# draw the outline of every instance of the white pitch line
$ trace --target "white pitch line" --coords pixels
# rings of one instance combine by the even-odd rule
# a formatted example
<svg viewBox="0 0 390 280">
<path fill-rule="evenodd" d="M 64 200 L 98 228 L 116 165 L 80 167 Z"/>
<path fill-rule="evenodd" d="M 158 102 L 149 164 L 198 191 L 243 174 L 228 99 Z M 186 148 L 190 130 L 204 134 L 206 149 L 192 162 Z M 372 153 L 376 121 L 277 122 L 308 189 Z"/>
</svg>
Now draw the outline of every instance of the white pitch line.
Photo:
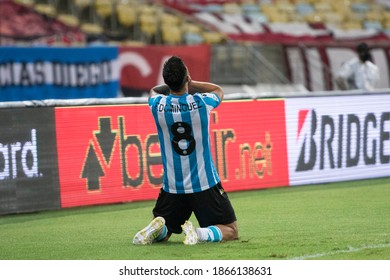
<svg viewBox="0 0 390 280">
<path fill-rule="evenodd" d="M 390 243 L 384 243 L 386 244 L 369 245 L 365 245 L 361 247 L 355 248 L 351 246 L 348 247 L 350 248 L 343 250 L 339 250 L 328 252 L 318 253 L 316 254 L 299 256 L 291 259 L 292 260 L 302 260 L 316 258 L 327 256 L 329 256 L 341 253 L 347 253 L 356 252 L 368 249 L 372 249 L 385 248 L 390 247 Z"/>
</svg>

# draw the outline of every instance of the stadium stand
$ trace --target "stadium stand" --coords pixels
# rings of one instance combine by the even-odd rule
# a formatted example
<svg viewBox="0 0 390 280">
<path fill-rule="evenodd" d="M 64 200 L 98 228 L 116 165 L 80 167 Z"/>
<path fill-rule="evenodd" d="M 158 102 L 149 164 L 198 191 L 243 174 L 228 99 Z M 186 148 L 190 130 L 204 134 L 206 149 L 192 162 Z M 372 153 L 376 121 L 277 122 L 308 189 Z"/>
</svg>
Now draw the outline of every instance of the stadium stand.
<svg viewBox="0 0 390 280">
<path fill-rule="evenodd" d="M 351 44 L 359 40 L 388 43 L 390 34 L 390 4 L 385 0 L 252 0 L 213 1 L 149 0 L 0 0 L 1 5 L 0 45 L 20 44 L 25 45 L 37 44 L 58 45 L 113 44 L 121 46 L 164 45 L 185 45 L 210 44 L 219 48 L 213 62 L 216 66 L 211 69 L 223 78 L 212 77 L 222 83 L 256 83 L 259 79 L 266 83 L 273 82 L 286 83 L 277 72 L 277 68 L 284 76 L 288 72 L 280 61 L 283 54 L 280 45 L 298 44 L 304 53 L 310 51 L 301 45 L 313 43 L 342 44 Z M 273 62 L 268 64 L 276 65 L 275 69 L 265 68 L 274 74 L 274 78 L 264 78 L 264 74 L 257 71 L 256 64 L 267 64 L 267 59 Z M 241 51 L 237 51 L 234 46 L 228 51 L 224 50 L 226 44 L 231 45 L 240 45 Z M 262 48 L 252 48 L 250 52 L 245 44 L 260 44 Z M 266 53 L 262 57 L 254 50 Z M 230 73 L 224 73 L 225 65 Z M 249 52 L 250 57 L 242 55 Z M 263 51 L 267 45 L 271 47 Z"/>
<path fill-rule="evenodd" d="M 357 38 L 375 37 L 387 40 L 390 33 L 390 12 L 387 8 L 386 1 L 350 0 L 343 1 L 329 0 L 248 0 L 226 1 L 182 1 L 118 0 L 3 0 L 1 5 L 17 4 L 30 8 L 47 19 L 55 19 L 71 28 L 77 28 L 86 35 L 86 42 L 128 42 L 152 44 L 167 44 L 171 45 L 207 43 L 214 44 L 224 43 L 228 40 L 267 42 L 281 42 L 280 29 L 290 30 L 292 26 L 301 28 L 291 37 L 305 35 L 318 39 L 323 33 L 315 34 L 319 26 L 337 36 L 327 38 L 341 40 L 345 34 L 345 39 L 351 39 L 351 34 Z"/>
<path fill-rule="evenodd" d="M 62 21 L 54 16 L 57 12 L 55 6 L 41 2 L 39 3 L 34 3 L 31 1 L 24 0 L 19 3 L 12 1 L 1 1 L 0 17 L 1 21 L 0 28 L 0 45 L 17 44 L 19 43 L 24 44 L 81 44 L 85 42 L 85 37 L 76 24 L 69 24 Z"/>
<path fill-rule="evenodd" d="M 75 28 L 84 34 L 86 43 L 94 43 L 99 42 L 103 43 L 132 44 L 165 44 L 170 45 L 210 43 L 219 43 L 224 41 L 224 34 L 217 34 L 216 30 L 202 24 L 191 16 L 185 15 L 180 12 L 162 4 L 158 1 L 136 0 L 19 0 L 13 1 L 9 0 L 1 0 L 2 6 L 11 6 L 22 8 L 41 16 L 42 20 L 55 20 L 71 28 Z M 0 36 L 13 36 L 18 37 L 18 42 L 23 43 L 21 36 L 23 34 L 7 34 L 1 31 Z M 21 21 L 24 21 L 23 17 L 19 17 Z M 5 40 L 2 40 L 2 44 L 5 44 Z M 32 41 L 26 40 L 27 44 Z M 26 21 L 29 20 L 27 16 Z"/>
</svg>

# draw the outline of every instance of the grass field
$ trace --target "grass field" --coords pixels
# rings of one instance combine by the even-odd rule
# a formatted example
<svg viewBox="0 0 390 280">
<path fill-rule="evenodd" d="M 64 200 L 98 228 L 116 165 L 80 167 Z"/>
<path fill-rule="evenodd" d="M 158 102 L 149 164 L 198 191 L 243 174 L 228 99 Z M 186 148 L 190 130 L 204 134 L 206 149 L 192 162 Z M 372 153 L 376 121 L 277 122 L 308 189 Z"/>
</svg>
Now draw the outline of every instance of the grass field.
<svg viewBox="0 0 390 280">
<path fill-rule="evenodd" d="M 156 259 L 208 260 L 217 259 L 247 260 L 314 259 L 339 260 L 390 260 L 390 178 L 319 185 L 228 193 L 236 211 L 239 228 L 239 240 L 217 244 L 200 244 L 193 246 L 186 246 L 182 243 L 183 235 L 173 235 L 169 242 L 143 246 L 133 246 L 132 241 L 133 235 L 150 221 L 154 201 L 70 209 L 30 214 L 10 215 L 0 217 L 0 259 L 5 260 L 69 260 L 133 260 Z"/>
</svg>

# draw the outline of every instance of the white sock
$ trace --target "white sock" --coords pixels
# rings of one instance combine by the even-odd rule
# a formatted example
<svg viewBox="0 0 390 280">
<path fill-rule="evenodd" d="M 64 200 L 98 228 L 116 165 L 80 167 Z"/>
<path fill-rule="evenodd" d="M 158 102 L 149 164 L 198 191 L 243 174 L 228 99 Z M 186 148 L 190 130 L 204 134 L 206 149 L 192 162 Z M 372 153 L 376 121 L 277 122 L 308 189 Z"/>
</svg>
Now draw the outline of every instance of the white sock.
<svg viewBox="0 0 390 280">
<path fill-rule="evenodd" d="M 221 241 L 223 237 L 222 234 L 221 230 L 216 226 L 210 226 L 206 228 L 196 228 L 196 231 L 198 236 L 198 240 L 202 242 L 217 242 Z"/>
</svg>

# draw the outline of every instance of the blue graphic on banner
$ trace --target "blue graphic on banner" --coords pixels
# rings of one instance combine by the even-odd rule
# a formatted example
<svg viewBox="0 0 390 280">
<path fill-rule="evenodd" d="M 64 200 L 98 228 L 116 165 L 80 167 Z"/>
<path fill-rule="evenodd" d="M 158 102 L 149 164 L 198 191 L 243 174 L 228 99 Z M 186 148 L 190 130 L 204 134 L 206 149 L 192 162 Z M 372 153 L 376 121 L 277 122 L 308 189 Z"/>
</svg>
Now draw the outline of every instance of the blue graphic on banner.
<svg viewBox="0 0 390 280">
<path fill-rule="evenodd" d="M 118 48 L 114 47 L 59 48 L 53 47 L 48 48 L 44 47 L 34 47 L 30 48 L 18 47 L 5 47 L 0 49 L 0 101 L 42 100 L 45 99 L 67 99 L 90 98 L 108 98 L 117 97 L 119 89 Z"/>
</svg>

